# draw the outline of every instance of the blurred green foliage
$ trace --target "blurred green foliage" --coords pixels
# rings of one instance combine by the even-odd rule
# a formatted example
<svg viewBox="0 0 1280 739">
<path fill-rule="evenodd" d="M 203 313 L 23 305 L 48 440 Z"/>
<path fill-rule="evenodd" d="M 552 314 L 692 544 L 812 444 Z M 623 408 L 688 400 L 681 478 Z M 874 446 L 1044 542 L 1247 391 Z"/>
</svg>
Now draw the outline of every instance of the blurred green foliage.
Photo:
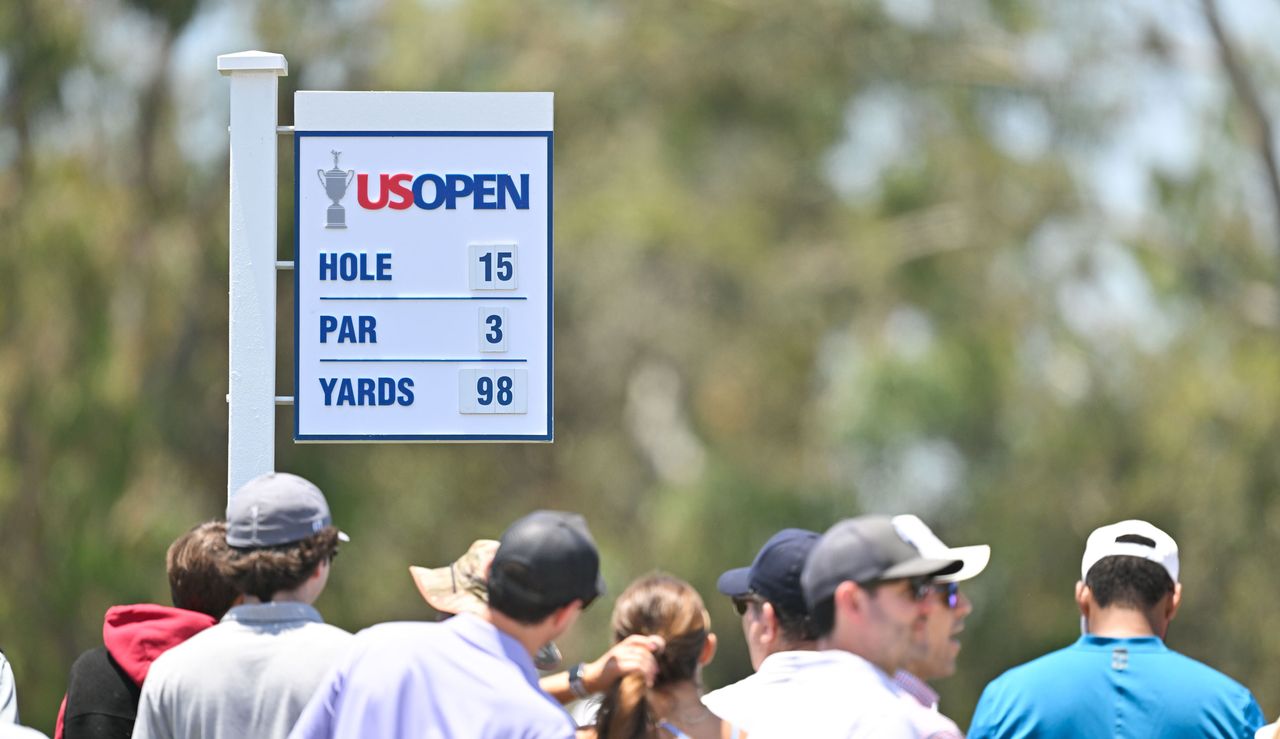
<svg viewBox="0 0 1280 739">
<path fill-rule="evenodd" d="M 15 665 L 24 721 L 50 730 L 71 660 L 100 641 L 100 616 L 110 604 L 167 598 L 162 553 L 192 523 L 219 515 L 225 502 L 227 226 L 226 91 L 213 55 L 258 47 L 286 54 L 292 74 L 282 79 L 281 123 L 290 123 L 293 89 L 550 90 L 556 93 L 556 441 L 553 445 L 293 446 L 288 408 L 277 416 L 277 466 L 315 479 L 352 538 L 319 605 L 331 621 L 354 630 L 384 619 L 430 617 L 407 576 L 408 564 L 440 565 L 536 506 L 584 512 L 602 548 L 611 591 L 655 567 L 686 577 L 707 597 L 722 647 L 705 680 L 719 686 L 749 670 L 735 615 L 713 586 L 721 570 L 746 563 L 771 532 L 789 525 L 819 529 L 861 511 L 920 512 L 950 544 L 992 543 L 993 565 L 966 588 L 974 601 L 958 675 L 940 683 L 944 711 L 965 723 L 984 683 L 1009 666 L 1073 639 L 1077 623 L 1070 596 L 1085 535 L 1097 525 L 1132 516 L 1148 518 L 1180 539 L 1186 597 L 1170 643 L 1251 685 L 1270 716 L 1280 709 L 1280 640 L 1264 624 L 1279 605 L 1267 543 L 1280 531 L 1280 356 L 1273 221 L 1256 199 L 1255 159 L 1218 72 L 1193 69 L 1151 39 L 1165 32 L 1139 1 L 1079 14 L 1032 0 L 925 1 L 925 19 L 873 2 L 490 0 L 7 1 L 0 9 L 0 453 L 0 643 Z M 1140 149 L 1148 130 L 1124 127 L 1144 98 L 1144 77 L 1207 80 L 1210 113 L 1195 119 L 1178 167 L 1143 166 L 1139 207 L 1119 209 L 1106 193 L 1112 175 L 1089 165 L 1114 147 Z M 594 656 L 608 643 L 608 598 L 561 643 L 569 660 Z M 281 146 L 281 258 L 292 244 L 291 147 Z M 292 311 L 281 310 L 279 388 L 290 393 Z M 1274 83 L 1275 59 L 1259 59 L 1259 75 Z"/>
</svg>

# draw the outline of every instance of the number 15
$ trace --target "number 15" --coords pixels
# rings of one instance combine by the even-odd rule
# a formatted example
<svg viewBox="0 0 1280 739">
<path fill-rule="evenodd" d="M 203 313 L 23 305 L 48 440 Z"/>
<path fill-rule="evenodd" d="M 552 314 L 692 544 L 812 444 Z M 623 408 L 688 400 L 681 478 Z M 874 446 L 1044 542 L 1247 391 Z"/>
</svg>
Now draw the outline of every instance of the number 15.
<svg viewBox="0 0 1280 739">
<path fill-rule="evenodd" d="M 518 283 L 517 275 L 518 263 L 517 249 L 515 243 L 496 243 L 492 244 L 469 244 L 470 265 L 469 269 L 470 285 L 471 290 L 511 290 L 516 288 Z"/>
</svg>

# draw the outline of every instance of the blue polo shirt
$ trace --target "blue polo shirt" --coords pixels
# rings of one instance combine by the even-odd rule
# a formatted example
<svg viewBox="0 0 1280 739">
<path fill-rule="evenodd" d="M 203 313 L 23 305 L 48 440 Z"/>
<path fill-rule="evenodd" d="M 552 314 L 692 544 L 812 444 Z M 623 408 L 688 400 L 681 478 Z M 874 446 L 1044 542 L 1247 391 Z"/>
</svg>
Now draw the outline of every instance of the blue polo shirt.
<svg viewBox="0 0 1280 739">
<path fill-rule="evenodd" d="M 1216 670 L 1167 648 L 1159 637 L 1113 638 L 1085 635 L 1072 645 L 1007 671 L 987 686 L 979 700 L 968 734 L 969 738 L 1103 739 L 1167 737 L 1228 737 L 1235 739 L 1250 737 L 1265 721 L 1251 691 Z"/>
<path fill-rule="evenodd" d="M 532 658 L 518 641 L 477 616 L 462 614 L 441 623 L 387 623 L 357 633 L 352 650 L 321 684 L 289 735 L 290 739 L 412 739 L 455 737 L 473 739 L 572 739 L 576 726 L 558 703 L 541 691 Z"/>
</svg>

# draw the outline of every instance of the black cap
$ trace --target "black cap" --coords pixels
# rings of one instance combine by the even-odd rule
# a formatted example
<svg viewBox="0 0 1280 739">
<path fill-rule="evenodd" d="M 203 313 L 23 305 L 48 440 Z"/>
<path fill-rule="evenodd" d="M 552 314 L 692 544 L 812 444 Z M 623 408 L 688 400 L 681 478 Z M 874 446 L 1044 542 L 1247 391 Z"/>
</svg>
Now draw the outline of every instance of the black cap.
<svg viewBox="0 0 1280 739">
<path fill-rule="evenodd" d="M 504 587 L 517 591 L 522 599 L 537 605 L 559 607 L 577 599 L 587 603 L 605 592 L 604 582 L 599 570 L 599 554 L 582 516 L 565 512 L 541 510 L 529 514 L 513 523 L 502 535 L 490 569 L 490 583 L 500 579 Z"/>
<path fill-rule="evenodd" d="M 790 614 L 803 615 L 808 613 L 801 584 L 801 575 L 808 555 L 821 536 L 815 532 L 792 527 L 778 532 L 767 541 L 758 553 L 750 567 L 733 569 L 722 574 L 717 583 L 717 590 L 731 597 L 741 597 L 754 593 Z"/>
<path fill-rule="evenodd" d="M 931 559 L 922 557 L 918 551 L 901 537 L 888 516 L 868 515 L 841 521 L 828 529 L 811 551 L 801 578 L 806 601 L 810 608 L 832 596 L 842 582 L 866 583 L 875 581 L 954 573 L 964 565 L 959 559 Z"/>
</svg>

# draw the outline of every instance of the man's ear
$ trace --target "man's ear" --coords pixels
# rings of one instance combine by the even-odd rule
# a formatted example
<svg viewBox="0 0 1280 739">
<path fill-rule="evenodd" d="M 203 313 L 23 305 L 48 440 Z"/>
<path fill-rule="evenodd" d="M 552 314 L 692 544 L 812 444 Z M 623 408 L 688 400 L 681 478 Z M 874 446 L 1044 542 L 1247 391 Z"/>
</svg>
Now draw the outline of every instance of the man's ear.
<svg viewBox="0 0 1280 739">
<path fill-rule="evenodd" d="M 767 601 L 759 605 L 760 617 L 758 621 L 758 637 L 761 645 L 773 645 L 780 637 L 780 625 L 773 604 Z"/>
<path fill-rule="evenodd" d="M 576 599 L 556 610 L 551 614 L 552 624 L 558 633 L 567 629 L 572 623 L 582 608 L 582 600 Z"/>
<path fill-rule="evenodd" d="M 1075 588 L 1075 599 L 1080 617 L 1080 630 L 1082 635 L 1089 634 L 1088 621 L 1091 609 L 1092 596 L 1089 587 L 1082 581 L 1077 581 Z"/>
<path fill-rule="evenodd" d="M 1081 615 L 1085 616 L 1089 615 L 1091 597 L 1091 591 L 1087 585 L 1082 581 L 1077 581 L 1075 588 L 1075 600 Z"/>
<path fill-rule="evenodd" d="M 834 610 L 837 614 L 843 610 L 859 613 L 865 609 L 865 601 L 868 594 L 859 585 L 851 581 L 844 581 L 838 585 L 833 595 Z"/>
</svg>

